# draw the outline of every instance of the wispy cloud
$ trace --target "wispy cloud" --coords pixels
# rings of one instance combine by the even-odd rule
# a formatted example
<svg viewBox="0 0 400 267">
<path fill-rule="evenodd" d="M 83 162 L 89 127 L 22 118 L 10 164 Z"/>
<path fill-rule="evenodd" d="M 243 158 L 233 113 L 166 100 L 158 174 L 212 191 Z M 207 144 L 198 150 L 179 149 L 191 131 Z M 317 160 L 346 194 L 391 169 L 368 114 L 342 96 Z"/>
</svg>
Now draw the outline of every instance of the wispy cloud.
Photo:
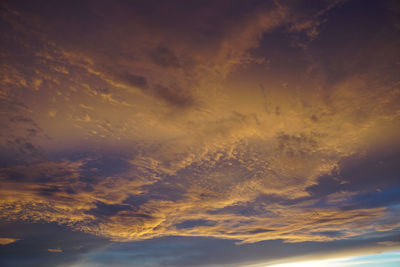
<svg viewBox="0 0 400 267">
<path fill-rule="evenodd" d="M 49 248 L 48 251 L 54 253 L 59 253 L 63 252 L 63 250 L 59 248 Z"/>
<path fill-rule="evenodd" d="M 6 245 L 11 244 L 19 240 L 20 239 L 12 238 L 1 237 L 0 240 L 0 245 Z"/>
</svg>

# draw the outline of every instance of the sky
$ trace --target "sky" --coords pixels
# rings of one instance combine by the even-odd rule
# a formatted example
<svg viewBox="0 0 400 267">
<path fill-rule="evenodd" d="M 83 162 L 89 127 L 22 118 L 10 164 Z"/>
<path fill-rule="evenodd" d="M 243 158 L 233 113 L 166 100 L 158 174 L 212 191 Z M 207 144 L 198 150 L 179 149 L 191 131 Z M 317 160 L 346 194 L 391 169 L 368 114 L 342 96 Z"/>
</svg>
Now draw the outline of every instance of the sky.
<svg viewBox="0 0 400 267">
<path fill-rule="evenodd" d="M 181 266 L 228 267 L 239 266 L 394 266 L 400 263 L 400 5 L 397 0 L 246 0 L 165 0 L 131 1 L 125 0 L 45 1 L 2 0 L 0 7 L 0 266 L 136 266 L 140 267 Z"/>
</svg>

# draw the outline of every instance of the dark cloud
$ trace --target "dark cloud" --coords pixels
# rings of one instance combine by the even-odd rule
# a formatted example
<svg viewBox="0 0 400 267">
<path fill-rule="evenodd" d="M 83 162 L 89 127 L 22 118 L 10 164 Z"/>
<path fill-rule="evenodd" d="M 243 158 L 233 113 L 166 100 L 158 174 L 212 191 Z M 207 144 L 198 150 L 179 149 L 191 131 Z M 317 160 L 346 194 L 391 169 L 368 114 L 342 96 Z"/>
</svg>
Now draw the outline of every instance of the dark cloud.
<svg viewBox="0 0 400 267">
<path fill-rule="evenodd" d="M 10 121 L 13 122 L 17 122 L 28 123 L 33 124 L 33 120 L 31 118 L 22 116 L 23 115 L 18 115 L 20 116 L 17 116 L 10 118 Z"/>
<path fill-rule="evenodd" d="M 388 207 L 398 204 L 400 201 L 400 186 L 395 187 L 377 191 L 372 191 L 358 194 L 354 196 L 349 199 L 348 203 L 345 203 L 342 207 L 343 210 L 362 208 Z"/>
<path fill-rule="evenodd" d="M 342 159 L 338 169 L 333 170 L 331 174 L 325 175 L 318 178 L 317 184 L 311 186 L 306 189 L 313 197 L 322 197 L 334 193 L 346 191 L 376 192 L 384 189 L 388 189 L 399 184 L 399 174 L 400 170 L 398 164 L 400 157 L 396 147 L 391 149 L 378 151 L 371 151 L 367 154 L 363 156 L 359 155 Z"/>
<path fill-rule="evenodd" d="M 155 85 L 152 89 L 154 93 L 155 96 L 165 101 L 169 104 L 175 107 L 182 108 L 186 108 L 194 105 L 195 101 L 191 93 L 178 86 L 171 86 L 167 87 L 160 85 Z"/>
<path fill-rule="evenodd" d="M 255 244 L 235 245 L 234 241 L 206 238 L 173 237 L 169 237 L 133 243 L 114 244 L 98 253 L 92 253 L 88 260 L 91 263 L 99 264 L 99 266 L 109 266 L 115 264 L 119 264 L 123 266 L 172 266 L 176 267 L 185 266 L 234 266 L 252 264 L 268 264 L 283 257 L 287 257 L 322 255 L 326 253 L 349 251 L 359 249 L 366 249 L 371 245 L 388 240 L 395 240 L 394 237 L 370 237 L 367 239 L 352 239 L 341 241 L 329 242 L 324 244 L 312 242 L 297 244 L 284 243 L 279 240 L 262 242 Z M 330 232 L 325 232 L 326 235 L 340 235 L 340 233 Z"/>
<path fill-rule="evenodd" d="M 148 85 L 147 83 L 147 79 L 143 76 L 136 75 L 132 74 L 127 74 L 125 77 L 125 78 L 131 85 L 136 86 L 143 89 L 146 89 Z"/>
<path fill-rule="evenodd" d="M 131 204 L 135 206 L 143 204 L 151 200 L 174 201 L 178 201 L 183 199 L 186 192 L 185 188 L 177 184 L 173 183 L 173 179 L 170 180 L 166 179 L 165 180 L 156 182 L 150 185 L 145 185 L 140 188 L 145 192 L 138 195 L 132 195 L 125 200 L 124 203 Z"/>
<path fill-rule="evenodd" d="M 69 230 L 64 227 L 53 224 L 34 224 L 1 222 L 0 233 L 2 235 L 18 237 L 20 240 L 12 244 L 5 246 L 0 246 L 0 265 L 5 267 L 22 266 L 59 266 L 63 264 L 71 264 L 79 260 L 84 254 L 106 247 L 109 242 L 103 238 Z M 60 253 L 52 253 L 47 250 L 53 248 L 59 248 L 63 251 Z"/>
<path fill-rule="evenodd" d="M 292 198 L 281 196 L 277 194 L 261 194 L 256 198 L 255 203 L 274 204 L 290 205 L 294 205 L 302 202 L 309 199 L 309 197 Z"/>
<path fill-rule="evenodd" d="M 43 154 L 41 149 L 33 144 L 29 136 L 28 138 L 22 137 L 18 137 L 8 140 L 7 143 L 1 146 L 0 155 L 0 166 L 5 167 L 9 167 L 15 164 L 24 164 L 30 162 L 34 162 L 39 161 L 43 159 Z"/>
<path fill-rule="evenodd" d="M 110 216 L 112 216 L 116 214 L 121 211 L 127 210 L 131 210 L 133 208 L 132 207 L 128 205 L 114 204 L 108 204 L 101 202 L 97 202 L 96 205 L 97 207 L 86 212 L 89 214 L 91 214 L 97 217 Z"/>
<path fill-rule="evenodd" d="M 275 215 L 274 212 L 268 210 L 265 204 L 271 204 L 278 203 L 286 199 L 277 195 L 273 196 L 274 195 L 259 195 L 254 202 L 238 203 L 233 204 L 235 205 L 226 206 L 220 209 L 213 210 L 207 211 L 211 214 L 232 214 L 249 217 L 249 218 L 259 216 L 267 216 L 271 217 Z"/>
<path fill-rule="evenodd" d="M 290 156 L 300 156 L 308 154 L 314 151 L 318 147 L 318 143 L 316 138 L 311 135 L 307 135 L 303 133 L 297 136 L 282 133 L 277 137 L 278 141 L 278 150 L 282 153 L 284 153 Z M 278 107 L 277 111 L 280 112 Z"/>
<path fill-rule="evenodd" d="M 178 229 L 187 228 L 192 228 L 202 226 L 212 226 L 216 225 L 216 222 L 212 221 L 204 220 L 188 220 L 186 221 L 185 221 L 176 225 L 176 226 Z"/>
<path fill-rule="evenodd" d="M 315 206 L 323 207 L 329 205 L 325 200 L 331 195 L 336 193 L 351 194 L 342 201 L 334 204 L 342 209 L 347 210 L 365 208 L 388 207 L 399 202 L 398 194 L 399 186 L 398 166 L 399 158 L 397 149 L 391 149 L 384 151 L 371 151 L 368 155 L 347 158 L 342 160 L 340 166 L 340 170 L 335 170 L 330 174 L 319 177 L 316 184 L 311 186 L 306 189 L 310 196 L 301 200 L 316 199 L 320 200 Z"/>
<path fill-rule="evenodd" d="M 100 176 L 105 177 L 123 173 L 128 171 L 132 167 L 128 160 L 130 159 L 125 157 L 128 155 L 120 154 L 111 154 L 113 153 L 105 154 L 97 153 L 93 158 L 89 157 L 90 158 L 85 158 L 85 164 L 81 168 L 82 174 L 89 177 L 96 176 Z"/>
<path fill-rule="evenodd" d="M 168 47 L 161 45 L 159 45 L 155 50 L 151 51 L 150 56 L 150 57 L 153 61 L 153 62 L 162 67 L 168 67 L 179 68 L 181 65 L 179 59 Z"/>
<path fill-rule="evenodd" d="M 127 84 L 131 86 L 140 88 L 140 89 L 144 90 L 148 88 L 148 82 L 146 77 L 140 75 L 129 73 L 124 73 L 122 74 L 116 74 L 116 78 Z"/>
<path fill-rule="evenodd" d="M 322 57 L 320 61 L 321 65 L 316 70 L 326 70 L 325 74 L 327 86 L 338 83 L 355 74 L 361 74 L 367 70 L 382 68 L 388 71 L 387 76 L 397 75 L 390 70 L 390 66 L 394 66 L 397 59 L 393 58 L 390 59 L 388 54 L 383 55 L 377 51 L 384 49 L 388 51 L 396 48 L 392 47 L 393 34 L 396 30 L 394 26 L 390 21 L 393 13 L 387 9 L 389 1 L 380 1 L 379 3 L 372 1 L 357 1 L 347 1 L 339 8 L 338 12 L 327 12 L 326 22 L 321 27 L 320 33 L 317 39 L 311 45 L 310 53 L 314 56 Z M 343 39 L 350 40 L 347 42 L 340 42 L 334 44 L 334 40 Z M 361 51 L 356 49 L 362 47 Z M 357 34 L 353 33 L 357 30 Z"/>
<path fill-rule="evenodd" d="M 349 187 L 353 190 L 372 190 L 388 188 L 397 185 L 399 181 L 400 166 L 398 163 L 400 158 L 400 154 L 398 151 L 398 146 L 396 145 L 385 151 L 372 151 L 365 156 L 350 158 L 343 160 L 340 174 L 344 180 L 349 182 Z"/>
<path fill-rule="evenodd" d="M 344 183 L 343 179 L 339 178 L 336 177 L 338 176 L 334 174 L 332 175 L 325 175 L 321 177 L 318 178 L 317 184 L 311 186 L 306 189 L 311 195 L 313 197 L 321 197 L 326 196 L 333 193 L 339 192 L 343 190 L 349 189 L 349 188 L 348 184 Z"/>
<path fill-rule="evenodd" d="M 214 210 L 210 210 L 209 213 L 212 214 L 235 214 L 245 216 L 254 216 L 256 215 L 265 214 L 265 210 L 263 209 L 257 209 L 255 203 L 243 204 L 237 203 L 239 204 L 224 207 L 220 209 Z"/>
<path fill-rule="evenodd" d="M 344 233 L 340 231 L 323 231 L 321 232 L 315 232 L 316 235 L 322 235 L 332 237 L 339 237 L 344 235 Z"/>
</svg>

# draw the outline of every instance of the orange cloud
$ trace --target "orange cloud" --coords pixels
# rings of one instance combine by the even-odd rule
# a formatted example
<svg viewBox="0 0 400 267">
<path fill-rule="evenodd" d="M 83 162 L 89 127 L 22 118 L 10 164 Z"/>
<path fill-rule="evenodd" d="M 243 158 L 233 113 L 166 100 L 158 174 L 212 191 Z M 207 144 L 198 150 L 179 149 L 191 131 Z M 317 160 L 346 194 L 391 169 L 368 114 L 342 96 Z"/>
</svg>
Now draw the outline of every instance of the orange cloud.
<svg viewBox="0 0 400 267">
<path fill-rule="evenodd" d="M 63 252 L 63 250 L 59 248 L 56 248 L 54 249 L 51 248 L 47 250 L 50 252 L 55 253 L 59 253 Z"/>
<path fill-rule="evenodd" d="M 15 242 L 19 240 L 20 239 L 12 238 L 7 238 L 1 237 L 0 240 L 0 245 L 7 245 Z"/>
<path fill-rule="evenodd" d="M 273 53 L 264 55 L 261 45 L 267 35 L 284 28 L 284 34 L 306 33 L 309 42 L 315 39 L 324 14 L 341 2 L 336 1 L 311 15 L 295 12 L 291 5 L 273 1 L 227 22 L 218 20 L 219 12 L 205 9 L 206 18 L 195 10 L 185 13 L 177 6 L 175 11 L 187 18 L 199 16 L 199 22 L 188 25 L 199 31 L 188 37 L 177 29 L 187 30 L 187 26 L 158 9 L 151 14 L 172 25 L 171 30 L 166 30 L 163 23 L 153 25 L 151 19 L 132 15 L 124 2 L 112 9 L 105 3 L 95 7 L 95 14 L 110 21 L 102 30 L 85 36 L 84 27 L 76 28 L 68 38 L 58 35 L 65 22 L 59 20 L 45 28 L 46 18 L 36 24 L 23 23 L 31 19 L 7 8 L 3 16 L 17 36 L 10 44 L 23 51 L 25 57 L 36 64 L 20 64 L 16 54 L 5 53 L 5 62 L 2 66 L 0 98 L 3 102 L 1 124 L 5 130 L 0 142 L 10 162 L 1 167 L 0 218 L 13 221 L 54 222 L 66 225 L 73 229 L 106 237 L 118 241 L 132 241 L 164 236 L 207 236 L 236 240 L 241 244 L 282 238 L 285 242 L 326 241 L 345 239 L 378 231 L 389 231 L 398 227 L 393 221 L 393 212 L 381 206 L 347 208 L 343 203 L 362 192 L 337 192 L 315 197 L 309 188 L 318 185 L 321 177 L 337 174 L 348 157 L 361 157 L 378 147 L 398 142 L 400 110 L 398 105 L 400 93 L 391 73 L 384 74 L 373 68 L 347 74 L 331 83 L 330 77 L 335 74 L 320 67 L 325 63 L 311 55 L 305 46 L 298 52 L 296 45 L 281 51 L 271 43 Z M 111 161 L 97 159 L 110 154 L 119 155 Z M 285 56 L 288 51 L 301 54 L 300 59 Z M 25 49 L 25 39 L 34 40 L 31 48 Z M 207 25 L 206 19 L 216 19 L 217 26 Z M 208 42 L 199 42 L 209 35 L 215 36 Z M 86 38 L 93 38 L 100 44 L 95 46 Z M 379 44 L 394 52 L 392 45 Z M 75 43 L 76 33 L 83 41 Z M 344 184 L 352 182 L 331 178 Z M 217 10 L 228 8 L 222 4 Z M 325 206 L 317 206 L 322 199 Z"/>
</svg>

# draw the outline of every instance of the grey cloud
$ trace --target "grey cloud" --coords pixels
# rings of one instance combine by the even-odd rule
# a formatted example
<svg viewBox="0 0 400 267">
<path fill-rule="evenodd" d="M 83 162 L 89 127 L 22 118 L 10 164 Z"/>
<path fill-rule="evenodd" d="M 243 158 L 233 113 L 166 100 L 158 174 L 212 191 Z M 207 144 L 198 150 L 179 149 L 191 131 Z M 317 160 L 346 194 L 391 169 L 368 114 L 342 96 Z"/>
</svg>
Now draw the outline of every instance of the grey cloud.
<svg viewBox="0 0 400 267">
<path fill-rule="evenodd" d="M 299 156 L 307 154 L 313 152 L 318 146 L 317 140 L 314 136 L 305 134 L 303 133 L 299 135 L 290 135 L 285 133 L 281 133 L 281 134 L 277 136 L 278 142 L 278 149 L 283 153 L 285 153 L 290 156 Z"/>
<path fill-rule="evenodd" d="M 72 231 L 56 224 L 44 223 L 31 224 L 13 222 L 15 223 L 0 222 L 0 235 L 8 234 L 19 238 L 20 240 L 13 244 L 6 246 L 0 246 L 0 265 L 6 267 L 28 266 L 39 267 L 45 267 L 64 266 L 78 261 L 84 254 L 100 249 L 104 248 L 111 243 L 103 238 L 79 232 Z M 49 253 L 48 248 L 61 248 L 63 253 Z"/>
<path fill-rule="evenodd" d="M 131 74 L 127 74 L 126 73 L 125 78 L 131 85 L 136 86 L 143 89 L 147 88 L 148 85 L 147 80 L 144 76 L 137 75 Z"/>
<path fill-rule="evenodd" d="M 135 74 L 129 72 L 126 72 L 122 73 L 116 73 L 115 76 L 117 79 L 131 86 L 140 88 L 140 89 L 144 90 L 148 88 L 148 81 L 146 77 L 141 75 Z"/>
<path fill-rule="evenodd" d="M 330 194 L 342 191 L 359 191 L 363 192 L 374 191 L 392 187 L 398 185 L 400 169 L 398 162 L 400 158 L 399 152 L 397 148 L 390 148 L 378 151 L 370 151 L 363 156 L 356 154 L 343 159 L 339 163 L 339 167 L 335 169 L 329 174 L 324 175 L 318 178 L 317 184 L 311 186 L 306 189 L 311 195 L 313 197 L 319 197 L 326 196 Z"/>
<path fill-rule="evenodd" d="M 175 86 L 166 87 L 162 85 L 157 85 L 152 88 L 155 96 L 160 98 L 167 102 L 169 104 L 176 107 L 181 108 L 186 108 L 194 105 L 195 101 L 193 97 L 189 91 L 187 91 L 180 87 L 175 85 Z"/>
<path fill-rule="evenodd" d="M 35 124 L 31 118 L 25 116 L 19 115 L 15 116 L 10 118 L 10 122 L 12 122 L 17 123 L 17 122 L 33 124 L 35 125 Z"/>
<path fill-rule="evenodd" d="M 343 179 L 339 176 L 339 179 L 336 174 L 333 174 L 329 175 L 325 175 L 321 177 L 320 176 L 317 182 L 319 182 L 318 183 L 307 188 L 306 191 L 310 193 L 312 197 L 321 197 L 326 196 L 332 193 L 340 192 L 341 190 L 345 190 L 349 188 L 347 184 L 345 184 Z"/>
<path fill-rule="evenodd" d="M 87 213 L 96 216 L 97 218 L 108 217 L 115 215 L 119 212 L 121 211 L 132 210 L 132 206 L 125 204 L 107 204 L 103 202 L 97 202 L 96 205 L 97 207 L 93 209 L 87 211 Z"/>
<path fill-rule="evenodd" d="M 372 190 L 386 188 L 391 186 L 398 185 L 399 181 L 400 165 L 399 166 L 400 152 L 396 146 L 393 147 L 386 150 L 376 151 L 371 151 L 364 157 L 359 157 L 355 156 L 342 160 L 340 174 L 349 184 L 348 186 L 353 190 Z"/>
<path fill-rule="evenodd" d="M 397 240 L 400 235 L 394 234 L 391 236 L 385 236 L 381 237 L 373 236 L 367 238 L 361 239 L 356 238 L 345 240 L 322 243 L 311 242 L 301 243 L 285 243 L 281 240 L 267 241 L 251 244 L 235 245 L 235 241 L 209 238 L 177 237 L 169 237 L 131 243 L 115 243 L 100 252 L 93 253 L 88 261 L 92 264 L 97 264 L 100 266 L 110 266 L 117 263 L 122 266 L 175 267 L 193 266 L 212 267 L 218 266 L 225 267 L 244 266 L 254 264 L 270 264 L 275 260 L 284 258 L 308 255 L 308 256 L 319 255 L 326 253 L 360 250 L 373 246 L 378 242 Z M 333 236 L 341 234 L 338 232 L 327 232 L 315 233 Z"/>
<path fill-rule="evenodd" d="M 213 226 L 217 224 L 218 223 L 214 221 L 204 220 L 188 220 L 181 223 L 175 225 L 178 229 L 187 228 L 192 228 L 200 226 Z"/>
<path fill-rule="evenodd" d="M 244 202 L 235 203 L 234 205 L 226 206 L 222 208 L 208 211 L 208 213 L 213 214 L 233 214 L 241 216 L 245 216 L 251 218 L 259 216 L 272 216 L 275 214 L 274 213 L 267 210 L 264 203 L 272 204 L 277 202 L 269 201 L 264 201 L 265 199 L 261 196 L 259 196 L 254 202 L 250 202 L 242 203 Z"/>
<path fill-rule="evenodd" d="M 132 166 L 128 161 L 126 157 L 128 155 L 119 154 L 115 154 L 111 153 L 107 154 L 98 153 L 97 155 L 89 158 L 85 158 L 85 164 L 81 166 L 80 170 L 84 176 L 92 177 L 93 176 L 98 176 L 105 177 L 114 175 L 121 174 L 128 171 Z"/>
<path fill-rule="evenodd" d="M 167 67 L 179 68 L 181 65 L 179 59 L 172 50 L 170 50 L 167 46 L 161 45 L 159 45 L 159 46 L 152 51 L 151 50 L 150 57 L 153 62 L 162 67 L 169 68 Z"/>
</svg>

